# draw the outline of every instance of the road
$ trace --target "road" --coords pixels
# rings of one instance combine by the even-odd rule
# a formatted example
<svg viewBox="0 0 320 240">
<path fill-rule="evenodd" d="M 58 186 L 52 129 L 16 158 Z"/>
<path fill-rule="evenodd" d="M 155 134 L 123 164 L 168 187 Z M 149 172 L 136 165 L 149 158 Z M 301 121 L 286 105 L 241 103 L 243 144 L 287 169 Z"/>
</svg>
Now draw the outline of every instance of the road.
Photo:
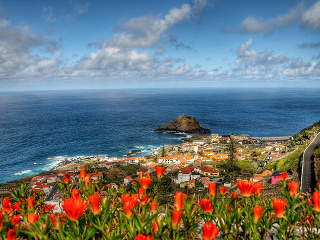
<svg viewBox="0 0 320 240">
<path fill-rule="evenodd" d="M 314 139 L 308 146 L 305 150 L 303 157 L 303 163 L 301 179 L 301 187 L 300 191 L 303 192 L 307 192 L 309 188 L 313 190 L 316 185 L 313 161 L 313 154 L 318 144 L 320 144 L 320 133 L 318 133 Z"/>
</svg>

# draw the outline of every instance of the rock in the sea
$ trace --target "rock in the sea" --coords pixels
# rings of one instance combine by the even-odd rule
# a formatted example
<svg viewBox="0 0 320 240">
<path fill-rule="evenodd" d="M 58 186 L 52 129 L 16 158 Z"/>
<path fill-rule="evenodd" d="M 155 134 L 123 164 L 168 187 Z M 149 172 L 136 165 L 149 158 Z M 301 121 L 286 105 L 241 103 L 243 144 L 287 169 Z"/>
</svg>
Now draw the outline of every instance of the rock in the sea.
<svg viewBox="0 0 320 240">
<path fill-rule="evenodd" d="M 167 125 L 161 125 L 155 130 L 153 131 L 162 131 L 160 132 L 166 131 L 183 132 L 193 134 L 199 133 L 203 134 L 207 133 L 211 133 L 211 131 L 210 129 L 206 129 L 200 126 L 199 122 L 198 121 L 195 117 L 191 117 L 186 115 L 182 115 L 175 119 L 174 121 Z"/>
<path fill-rule="evenodd" d="M 143 151 L 140 150 L 133 150 L 129 153 L 127 153 L 127 157 L 128 156 L 134 155 Z"/>
</svg>

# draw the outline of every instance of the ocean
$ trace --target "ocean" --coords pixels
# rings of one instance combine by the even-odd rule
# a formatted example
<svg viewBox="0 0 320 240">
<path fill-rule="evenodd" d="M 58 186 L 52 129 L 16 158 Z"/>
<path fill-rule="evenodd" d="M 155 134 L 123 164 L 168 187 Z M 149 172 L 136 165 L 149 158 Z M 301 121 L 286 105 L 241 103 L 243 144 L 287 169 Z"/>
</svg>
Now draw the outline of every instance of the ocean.
<svg viewBox="0 0 320 240">
<path fill-rule="evenodd" d="M 0 92 L 0 182 L 5 182 L 33 174 L 37 174 L 56 165 L 59 160 L 67 157 L 105 155 L 122 157 L 132 150 L 143 150 L 181 143 L 180 138 L 187 135 L 172 133 L 161 133 L 152 131 L 162 124 L 168 124 L 180 115 L 185 114 L 197 118 L 202 127 L 211 129 L 212 133 L 217 133 L 221 135 L 232 133 L 237 134 L 247 134 L 254 137 L 275 136 L 289 136 L 320 120 L 320 89 L 119 89 L 115 90 L 59 91 L 35 92 Z M 47 159 L 56 156 L 62 156 L 58 158 Z"/>
</svg>

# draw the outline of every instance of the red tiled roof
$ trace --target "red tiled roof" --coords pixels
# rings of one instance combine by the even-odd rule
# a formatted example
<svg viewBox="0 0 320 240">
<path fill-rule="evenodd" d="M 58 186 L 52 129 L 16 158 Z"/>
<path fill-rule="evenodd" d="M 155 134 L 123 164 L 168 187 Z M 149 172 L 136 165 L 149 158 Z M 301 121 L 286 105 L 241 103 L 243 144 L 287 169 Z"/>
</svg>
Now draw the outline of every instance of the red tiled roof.
<svg viewBox="0 0 320 240">
<path fill-rule="evenodd" d="M 184 174 L 188 174 L 194 170 L 195 166 L 190 167 L 182 168 L 181 168 L 179 172 L 182 172 Z"/>
<path fill-rule="evenodd" d="M 47 178 L 52 178 L 56 177 L 56 174 L 52 174 L 52 175 L 47 176 Z"/>
</svg>

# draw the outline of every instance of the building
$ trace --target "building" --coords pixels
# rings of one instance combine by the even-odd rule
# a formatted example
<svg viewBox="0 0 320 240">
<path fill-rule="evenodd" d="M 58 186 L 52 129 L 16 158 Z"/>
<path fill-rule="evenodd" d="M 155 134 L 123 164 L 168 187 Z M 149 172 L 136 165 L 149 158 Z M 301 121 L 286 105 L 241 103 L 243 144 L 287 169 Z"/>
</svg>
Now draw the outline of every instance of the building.
<svg viewBox="0 0 320 240">
<path fill-rule="evenodd" d="M 203 166 L 202 168 L 201 166 L 199 170 L 200 174 L 201 174 L 208 177 L 217 177 L 219 176 L 219 172 L 221 172 L 217 169 L 213 169 L 213 167 L 209 166 Z"/>
<path fill-rule="evenodd" d="M 47 176 L 47 183 L 55 183 L 57 180 L 57 175 L 56 174 L 52 174 L 52 175 Z"/>
<path fill-rule="evenodd" d="M 271 184 L 275 184 L 282 179 L 280 179 L 281 173 L 280 171 L 274 171 L 271 176 Z"/>
<path fill-rule="evenodd" d="M 124 178 L 124 185 L 129 185 L 133 180 L 131 176 L 128 176 Z"/>
<path fill-rule="evenodd" d="M 46 194 L 49 193 L 52 187 L 52 186 L 49 185 L 42 182 L 37 182 L 33 187 L 35 190 L 42 191 Z"/>
<path fill-rule="evenodd" d="M 179 172 L 178 173 L 177 179 L 174 179 L 174 180 L 176 184 L 180 184 L 185 183 L 191 180 L 192 178 L 192 173 L 195 168 L 195 166 L 191 166 L 193 167 L 189 167 L 181 168 Z M 196 177 L 195 178 L 200 176 L 197 174 L 195 174 Z"/>
</svg>

